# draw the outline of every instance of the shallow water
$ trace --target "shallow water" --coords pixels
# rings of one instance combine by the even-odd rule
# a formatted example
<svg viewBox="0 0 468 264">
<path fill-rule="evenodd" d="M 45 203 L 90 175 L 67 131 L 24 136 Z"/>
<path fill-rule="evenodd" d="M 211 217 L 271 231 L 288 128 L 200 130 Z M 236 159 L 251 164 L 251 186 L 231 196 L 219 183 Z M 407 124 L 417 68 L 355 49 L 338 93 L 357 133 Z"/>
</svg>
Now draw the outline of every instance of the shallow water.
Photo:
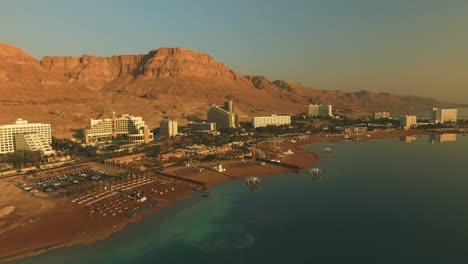
<svg viewBox="0 0 468 264">
<path fill-rule="evenodd" d="M 188 263 L 277 263 L 468 263 L 468 137 L 458 136 L 457 141 L 431 145 L 426 135 L 409 144 L 396 139 L 375 140 L 364 143 L 321 143 L 303 147 L 320 154 L 322 159 L 312 166 L 323 169 L 322 179 L 316 180 L 306 173 L 291 174 L 263 177 L 260 190 L 253 192 L 248 190 L 242 181 L 231 181 L 220 184 L 211 189 L 208 199 L 196 194 L 191 198 L 181 201 L 150 216 L 103 241 L 88 245 L 81 245 L 55 250 L 16 262 L 40 264 L 71 263 Z M 319 151 L 326 146 L 334 150 L 333 155 L 323 156 Z"/>
</svg>

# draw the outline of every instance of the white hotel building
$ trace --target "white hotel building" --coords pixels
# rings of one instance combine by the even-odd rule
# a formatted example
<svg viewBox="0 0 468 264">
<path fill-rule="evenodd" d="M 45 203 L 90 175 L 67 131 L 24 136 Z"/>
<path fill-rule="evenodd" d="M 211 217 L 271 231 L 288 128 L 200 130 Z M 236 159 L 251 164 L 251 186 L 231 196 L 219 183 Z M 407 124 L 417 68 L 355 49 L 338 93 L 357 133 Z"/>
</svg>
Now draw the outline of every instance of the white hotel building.
<svg viewBox="0 0 468 264">
<path fill-rule="evenodd" d="M 277 126 L 286 125 L 290 125 L 291 123 L 291 117 L 289 116 L 281 116 L 273 115 L 271 116 L 257 117 L 253 117 L 252 123 L 254 128 L 261 127 L 263 127 L 271 125 Z"/>
<path fill-rule="evenodd" d="M 15 124 L 4 125 L 0 126 L 0 154 L 11 153 L 17 150 L 21 150 L 42 151 L 46 155 L 52 154 L 53 151 L 50 145 L 52 144 L 51 128 L 50 124 L 34 123 L 28 123 L 28 121 L 21 119 L 17 119 Z"/>
<path fill-rule="evenodd" d="M 86 144 L 90 144 L 102 142 L 111 141 L 115 139 L 119 136 L 123 136 L 129 145 L 136 145 L 153 141 L 153 136 L 142 117 L 125 114 L 118 117 L 114 113 L 112 118 L 98 119 L 90 119 L 89 129 L 84 129 L 84 141 Z"/>
<path fill-rule="evenodd" d="M 453 122 L 457 122 L 458 110 L 456 109 L 445 109 L 433 108 L 432 111 L 432 120 L 436 123 L 442 123 Z"/>
</svg>

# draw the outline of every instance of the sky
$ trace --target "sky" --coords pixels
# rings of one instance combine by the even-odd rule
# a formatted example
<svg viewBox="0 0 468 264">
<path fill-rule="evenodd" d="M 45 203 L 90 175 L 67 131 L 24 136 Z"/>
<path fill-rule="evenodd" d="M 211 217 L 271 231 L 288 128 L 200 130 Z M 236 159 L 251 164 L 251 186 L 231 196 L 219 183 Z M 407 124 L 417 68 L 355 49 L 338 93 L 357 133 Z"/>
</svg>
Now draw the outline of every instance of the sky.
<svg viewBox="0 0 468 264">
<path fill-rule="evenodd" d="M 45 56 L 61 55 L 76 56 L 87 54 L 105 56 L 123 54 L 143 54 L 160 47 L 183 47 L 207 53 L 241 74 L 264 75 L 271 79 L 293 80 L 315 88 L 350 91 L 365 90 L 432 97 L 444 101 L 468 103 L 468 1 L 460 0 L 260 0 L 168 0 L 164 1 L 112 0 L 73 0 L 0 0 L 0 41 L 19 47 L 39 59 Z"/>
</svg>

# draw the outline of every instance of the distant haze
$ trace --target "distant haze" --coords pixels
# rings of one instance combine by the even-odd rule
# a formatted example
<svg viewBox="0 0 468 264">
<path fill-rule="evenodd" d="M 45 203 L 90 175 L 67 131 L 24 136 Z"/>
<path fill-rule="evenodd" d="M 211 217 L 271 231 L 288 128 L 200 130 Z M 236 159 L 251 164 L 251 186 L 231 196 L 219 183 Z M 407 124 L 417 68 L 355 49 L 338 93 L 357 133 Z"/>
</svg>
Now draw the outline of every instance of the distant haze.
<svg viewBox="0 0 468 264">
<path fill-rule="evenodd" d="M 461 119 L 468 120 L 468 108 L 461 108 L 460 110 L 459 108 L 458 114 L 458 118 Z"/>
<path fill-rule="evenodd" d="M 39 59 L 46 55 L 74 55 L 91 54 L 105 56 L 117 54 L 140 54 L 161 47 L 180 46 L 209 53 L 216 59 L 243 74 L 256 74 L 265 75 L 272 79 L 287 79 L 301 82 L 312 87 L 345 91 L 366 90 L 433 97 L 442 101 L 468 103 L 468 36 L 466 29 L 468 22 L 468 2 L 455 0 L 440 1 L 436 0 L 321 0 L 300 1 L 260 0 L 217 1 L 213 0 L 187 1 L 73 1 L 47 0 L 39 1 L 5 0 L 0 2 L 0 41 L 22 48 Z"/>
</svg>

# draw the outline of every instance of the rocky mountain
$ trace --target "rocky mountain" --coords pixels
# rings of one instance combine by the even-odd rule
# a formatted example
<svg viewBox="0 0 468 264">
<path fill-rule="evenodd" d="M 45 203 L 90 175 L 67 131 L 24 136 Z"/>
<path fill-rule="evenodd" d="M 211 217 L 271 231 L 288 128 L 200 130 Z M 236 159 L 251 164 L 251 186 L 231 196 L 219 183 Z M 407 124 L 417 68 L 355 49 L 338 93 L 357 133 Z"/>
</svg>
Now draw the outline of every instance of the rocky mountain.
<svg viewBox="0 0 468 264">
<path fill-rule="evenodd" d="M 388 110 L 395 114 L 415 112 L 424 110 L 439 104 L 436 100 L 410 96 L 399 96 L 382 93 L 378 94 L 365 91 L 350 93 L 312 88 L 290 81 L 279 80 L 271 81 L 263 76 L 242 76 L 209 55 L 182 48 L 162 48 L 152 51 L 147 54 L 104 57 L 85 55 L 81 57 L 44 57 L 40 62 L 18 48 L 0 43 L 0 110 L 3 114 L 0 118 L 0 123 L 11 123 L 19 116 L 35 122 L 51 122 L 56 135 L 70 136 L 73 130 L 85 126 L 89 118 L 110 116 L 112 112 L 142 115 L 150 126 L 157 127 L 159 120 L 166 116 L 177 119 L 182 123 L 191 118 L 205 118 L 209 103 L 221 103 L 227 98 L 234 98 L 241 118 L 246 120 L 255 115 L 304 113 L 308 103 L 328 103 L 348 115 L 361 116 L 377 110 Z"/>
</svg>

